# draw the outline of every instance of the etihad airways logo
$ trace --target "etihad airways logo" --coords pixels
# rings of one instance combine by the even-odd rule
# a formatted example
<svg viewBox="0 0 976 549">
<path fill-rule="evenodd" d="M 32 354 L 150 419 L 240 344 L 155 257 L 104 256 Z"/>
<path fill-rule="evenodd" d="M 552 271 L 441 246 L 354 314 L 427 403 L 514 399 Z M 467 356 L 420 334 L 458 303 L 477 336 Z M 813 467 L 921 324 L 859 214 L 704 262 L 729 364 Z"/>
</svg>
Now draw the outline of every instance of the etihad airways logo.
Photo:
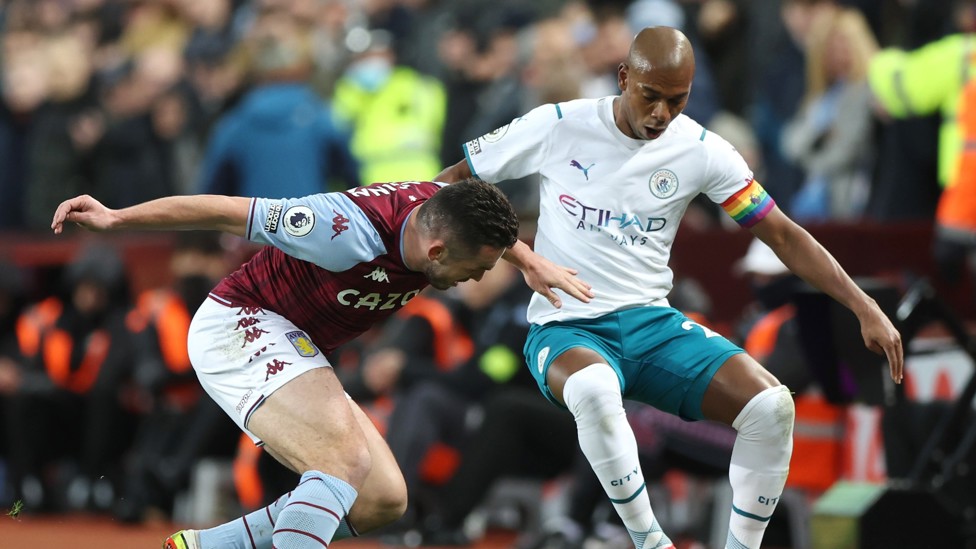
<svg viewBox="0 0 976 549">
<path fill-rule="evenodd" d="M 576 230 L 603 232 L 616 243 L 622 246 L 631 245 L 645 245 L 647 241 L 646 233 L 663 230 L 667 223 L 666 218 L 646 216 L 631 212 L 617 212 L 613 210 L 584 204 L 571 195 L 565 194 L 559 196 L 559 202 L 566 213 L 576 219 Z"/>
<path fill-rule="evenodd" d="M 376 267 L 372 272 L 368 274 L 363 277 L 378 282 L 384 282 L 389 283 L 389 279 L 387 274 L 384 268 L 380 267 Z"/>
</svg>

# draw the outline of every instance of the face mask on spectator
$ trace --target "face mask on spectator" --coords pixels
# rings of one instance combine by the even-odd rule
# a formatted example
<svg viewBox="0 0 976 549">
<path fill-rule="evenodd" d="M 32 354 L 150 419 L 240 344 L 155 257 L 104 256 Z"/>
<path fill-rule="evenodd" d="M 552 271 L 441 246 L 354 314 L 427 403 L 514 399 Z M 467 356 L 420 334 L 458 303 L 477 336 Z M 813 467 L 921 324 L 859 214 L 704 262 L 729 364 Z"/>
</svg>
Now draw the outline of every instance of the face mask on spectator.
<svg viewBox="0 0 976 549">
<path fill-rule="evenodd" d="M 393 68 L 389 62 L 381 58 L 374 57 L 360 60 L 351 64 L 347 70 L 346 75 L 348 78 L 359 86 L 370 92 L 374 92 L 381 88 L 388 80 L 392 72 Z"/>
</svg>

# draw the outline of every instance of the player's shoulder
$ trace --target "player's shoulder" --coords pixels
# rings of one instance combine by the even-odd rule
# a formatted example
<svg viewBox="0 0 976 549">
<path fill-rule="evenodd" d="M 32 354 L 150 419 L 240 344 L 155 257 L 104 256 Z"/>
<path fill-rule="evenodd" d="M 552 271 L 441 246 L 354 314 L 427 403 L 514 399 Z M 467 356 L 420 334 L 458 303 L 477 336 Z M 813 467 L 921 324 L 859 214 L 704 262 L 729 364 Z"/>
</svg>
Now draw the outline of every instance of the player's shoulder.
<svg viewBox="0 0 976 549">
<path fill-rule="evenodd" d="M 561 119 L 589 119 L 598 109 L 601 104 L 607 100 L 612 100 L 612 96 L 603 98 L 581 98 L 553 104 L 557 116 Z"/>
<path fill-rule="evenodd" d="M 738 154 L 732 145 L 725 139 L 690 117 L 683 114 L 676 117 L 669 128 L 673 130 L 676 137 L 694 144 L 701 149 L 707 154 L 717 154 L 721 155 L 730 154 Z"/>
</svg>

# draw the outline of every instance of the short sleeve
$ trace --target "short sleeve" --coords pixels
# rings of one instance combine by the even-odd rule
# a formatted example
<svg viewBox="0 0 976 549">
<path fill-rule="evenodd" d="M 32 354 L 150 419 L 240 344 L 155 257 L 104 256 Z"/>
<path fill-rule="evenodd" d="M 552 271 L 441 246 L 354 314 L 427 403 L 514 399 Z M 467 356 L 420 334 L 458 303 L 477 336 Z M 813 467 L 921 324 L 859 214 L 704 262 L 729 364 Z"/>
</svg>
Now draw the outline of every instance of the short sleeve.
<svg viewBox="0 0 976 549">
<path fill-rule="evenodd" d="M 252 241 L 274 246 L 291 256 L 313 263 L 325 269 L 337 272 L 346 270 L 359 263 L 371 260 L 387 252 L 378 232 L 366 214 L 347 196 L 341 193 L 325 193 L 298 198 L 280 199 L 253 198 L 248 221 L 247 238 Z"/>
<path fill-rule="evenodd" d="M 464 144 L 463 151 L 472 173 L 483 180 L 491 182 L 520 178 L 538 171 L 548 151 L 548 139 L 552 132 L 553 127 L 561 117 L 560 107 L 555 104 L 548 104 L 536 108 L 526 114 L 515 119 L 510 123 Z"/>
<path fill-rule="evenodd" d="M 739 153 L 726 141 L 712 132 L 706 132 L 704 139 L 707 155 L 705 176 L 708 183 L 704 191 L 710 200 L 722 206 L 723 210 L 742 227 L 749 228 L 766 216 L 775 207 L 775 202 L 755 179 L 752 171 Z"/>
</svg>

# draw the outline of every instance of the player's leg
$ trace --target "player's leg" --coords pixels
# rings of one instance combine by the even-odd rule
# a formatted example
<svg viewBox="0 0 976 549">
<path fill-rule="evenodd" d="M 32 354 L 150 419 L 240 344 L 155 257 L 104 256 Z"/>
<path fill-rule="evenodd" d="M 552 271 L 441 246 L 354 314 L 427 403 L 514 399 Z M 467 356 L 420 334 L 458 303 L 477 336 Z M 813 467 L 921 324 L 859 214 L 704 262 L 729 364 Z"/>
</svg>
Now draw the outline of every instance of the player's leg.
<svg viewBox="0 0 976 549">
<path fill-rule="evenodd" d="M 251 415 L 245 427 L 266 444 L 275 456 L 302 476 L 274 524 L 273 543 L 276 547 L 312 548 L 327 545 L 344 517 L 348 514 L 372 466 L 366 437 L 333 370 L 329 367 L 308 370 L 270 394 Z"/>
<path fill-rule="evenodd" d="M 386 442 L 373 423 L 357 404 L 350 400 L 353 412 L 366 438 L 371 458 L 372 466 L 359 491 L 359 496 L 347 517 L 350 526 L 354 528 L 350 533 L 354 535 L 370 531 L 398 520 L 406 512 L 407 502 L 407 489 L 405 481 L 397 462 Z"/>
<path fill-rule="evenodd" d="M 551 361 L 546 376 L 548 388 L 554 398 L 565 405 L 573 414 L 576 421 L 580 447 L 624 524 L 630 532 L 637 549 L 673 548 L 673 544 L 661 529 L 652 511 L 639 461 L 637 443 L 623 408 L 620 381 L 615 371 L 599 353 L 584 347 L 575 347 L 567 350 Z"/>
<path fill-rule="evenodd" d="M 768 522 L 777 504 L 786 482 L 792 449 L 792 435 L 794 420 L 794 406 L 792 397 L 786 387 L 747 354 L 739 353 L 727 359 L 714 375 L 702 398 L 701 409 L 704 417 L 733 426 L 738 432 L 731 459 L 729 476 L 733 491 L 733 504 L 727 548 L 740 549 L 755 549 L 759 547 Z"/>
<path fill-rule="evenodd" d="M 355 417 L 366 436 L 373 464 L 348 515 L 343 519 L 332 538 L 333 541 L 349 538 L 385 525 L 399 518 L 406 508 L 407 494 L 405 484 L 396 461 L 389 450 L 385 442 L 371 421 L 355 402 L 348 400 L 349 404 Z M 259 509 L 231 522 L 200 532 L 185 531 L 187 536 L 201 536 L 210 544 L 224 548 L 257 549 L 272 549 L 272 534 L 280 513 L 290 501 L 290 492 L 282 495 L 267 507 Z M 290 467 L 284 458 L 275 454 L 274 450 L 265 445 L 265 450 L 279 461 Z"/>
</svg>

